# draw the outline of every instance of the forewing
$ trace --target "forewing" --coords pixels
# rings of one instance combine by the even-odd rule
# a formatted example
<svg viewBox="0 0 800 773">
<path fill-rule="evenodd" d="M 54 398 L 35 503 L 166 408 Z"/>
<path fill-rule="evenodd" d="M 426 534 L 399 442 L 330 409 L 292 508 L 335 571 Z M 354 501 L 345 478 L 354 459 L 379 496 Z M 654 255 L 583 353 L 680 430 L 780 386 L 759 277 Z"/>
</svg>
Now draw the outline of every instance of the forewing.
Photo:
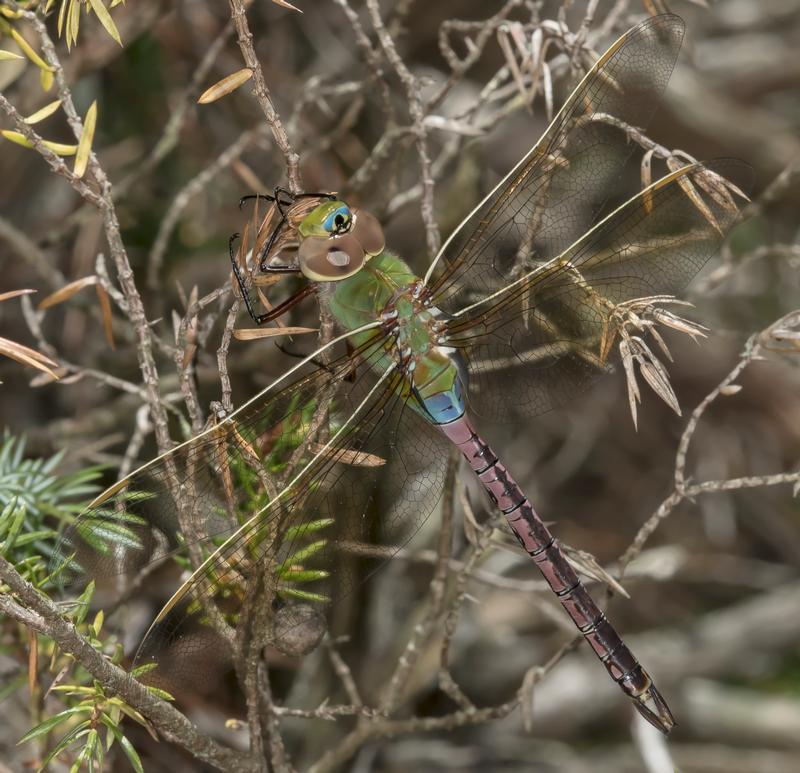
<svg viewBox="0 0 800 773">
<path fill-rule="evenodd" d="M 651 18 L 627 32 L 608 49 L 570 95 L 548 129 L 523 160 L 470 215 L 444 245 L 426 277 L 436 306 L 450 313 L 472 300 L 490 294 L 520 275 L 562 253 L 607 211 L 628 198 L 611 201 L 609 192 L 614 190 L 635 147 L 614 119 L 637 128 L 647 126 L 671 74 L 683 38 L 684 24 L 678 16 L 664 15 Z"/>
<path fill-rule="evenodd" d="M 689 166 L 660 180 L 616 210 L 551 263 L 528 273 L 492 296 L 456 312 L 456 318 L 448 324 L 448 344 L 460 349 L 468 363 L 470 404 L 477 412 L 505 421 L 517 415 L 534 415 L 569 401 L 612 363 L 618 351 L 617 329 L 621 305 L 632 300 L 679 293 L 719 247 L 724 234 L 737 218 L 738 189 L 723 182 L 724 176 L 748 176 L 746 166 L 730 161 L 714 164 Z"/>
</svg>

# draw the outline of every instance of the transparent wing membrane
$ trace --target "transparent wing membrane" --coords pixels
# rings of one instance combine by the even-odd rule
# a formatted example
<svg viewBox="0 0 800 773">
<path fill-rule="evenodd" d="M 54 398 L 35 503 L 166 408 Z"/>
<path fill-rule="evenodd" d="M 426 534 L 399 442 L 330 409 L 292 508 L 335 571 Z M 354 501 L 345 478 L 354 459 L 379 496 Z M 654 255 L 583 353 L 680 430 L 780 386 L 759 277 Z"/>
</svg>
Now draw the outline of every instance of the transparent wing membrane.
<svg viewBox="0 0 800 773">
<path fill-rule="evenodd" d="M 621 129 L 600 119 L 608 115 L 636 128 L 647 126 L 670 76 L 683 39 L 684 25 L 679 17 L 667 15 L 652 18 L 624 34 L 598 61 L 566 101 L 549 128 L 518 166 L 461 225 L 442 249 L 427 277 L 435 305 L 451 313 L 473 300 L 493 292 L 564 251 L 607 211 L 626 199 L 610 200 L 609 191 L 619 192 L 626 161 L 632 157 L 635 147 Z"/>
<path fill-rule="evenodd" d="M 617 359 L 623 334 L 645 336 L 660 319 L 673 328 L 666 314 L 673 299 L 718 249 L 724 233 L 738 216 L 734 190 L 724 176 L 747 176 L 747 167 L 734 161 L 707 165 L 691 165 L 662 179 L 620 207 L 550 263 L 531 271 L 495 293 L 460 309 L 448 326 L 448 343 L 462 350 L 469 364 L 469 403 L 477 412 L 503 420 L 518 414 L 537 414 L 568 401 Z M 512 402 L 502 398 L 510 392 L 516 396 Z"/>
<path fill-rule="evenodd" d="M 72 579 L 80 575 L 97 580 L 135 573 L 168 555 L 189 577 L 166 602 L 138 651 L 135 665 L 154 665 L 146 680 L 166 690 L 198 683 L 198 673 L 209 679 L 208 648 L 213 643 L 223 662 L 230 662 L 234 634 L 250 624 L 248 617 L 266 610 L 272 618 L 270 643 L 280 648 L 282 637 L 290 637 L 299 617 L 290 613 L 293 608 L 322 611 L 332 598 L 348 594 L 364 572 L 375 570 L 375 564 L 343 559 L 365 545 L 400 546 L 420 527 L 437 503 L 442 484 L 447 440 L 409 406 L 400 373 L 391 369 L 378 379 L 367 365 L 384 353 L 382 340 L 359 351 L 361 362 L 352 381 L 355 360 L 349 356 L 317 369 L 245 408 L 203 435 L 164 456 L 114 488 L 113 493 L 83 515 L 64 537 L 56 553 Z"/>
</svg>

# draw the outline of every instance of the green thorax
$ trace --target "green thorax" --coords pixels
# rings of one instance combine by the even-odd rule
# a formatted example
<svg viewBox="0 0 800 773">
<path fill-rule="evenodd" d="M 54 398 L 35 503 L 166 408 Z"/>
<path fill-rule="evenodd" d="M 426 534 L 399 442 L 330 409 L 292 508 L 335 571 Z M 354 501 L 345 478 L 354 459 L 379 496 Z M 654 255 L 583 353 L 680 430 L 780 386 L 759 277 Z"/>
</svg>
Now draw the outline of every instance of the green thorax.
<svg viewBox="0 0 800 773">
<path fill-rule="evenodd" d="M 396 311 L 397 315 L 392 324 L 397 332 L 396 338 L 388 338 L 385 352 L 381 357 L 372 359 L 372 368 L 381 373 L 391 366 L 400 351 L 410 351 L 407 389 L 413 388 L 428 408 L 427 415 L 440 423 L 454 419 L 459 410 L 463 412 L 458 370 L 452 357 L 436 345 L 436 315 L 412 297 L 413 285 L 420 280 L 403 260 L 385 250 L 368 261 L 358 273 L 335 283 L 329 309 L 344 330 L 353 330 L 380 319 L 382 313 Z M 371 339 L 375 334 L 373 330 L 352 336 L 352 343 L 357 347 Z"/>
<path fill-rule="evenodd" d="M 418 278 L 402 259 L 384 250 L 368 262 L 361 271 L 350 277 L 335 283 L 333 295 L 330 302 L 331 311 L 342 328 L 346 330 L 353 330 L 376 320 L 393 300 L 407 291 Z"/>
</svg>

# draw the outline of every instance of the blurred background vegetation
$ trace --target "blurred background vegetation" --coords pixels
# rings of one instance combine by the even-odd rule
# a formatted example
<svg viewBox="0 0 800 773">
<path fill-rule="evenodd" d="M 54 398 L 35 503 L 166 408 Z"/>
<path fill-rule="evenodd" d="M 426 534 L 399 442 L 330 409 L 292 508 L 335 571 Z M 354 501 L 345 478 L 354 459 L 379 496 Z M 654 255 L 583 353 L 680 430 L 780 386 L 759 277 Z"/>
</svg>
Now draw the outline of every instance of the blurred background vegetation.
<svg viewBox="0 0 800 773">
<path fill-rule="evenodd" d="M 631 599 L 612 598 L 610 615 L 667 696 L 680 724 L 668 743 L 673 762 L 658 761 L 664 747 L 632 730 L 630 709 L 583 646 L 566 654 L 533 686 L 530 722 L 519 709 L 503 719 L 365 738 L 330 769 L 392 771 L 662 771 L 748 773 L 800 771 L 800 503 L 790 482 L 719 490 L 676 504 L 624 578 Z M 693 317 L 712 329 L 700 345 L 674 337 L 673 385 L 685 412 L 681 418 L 648 394 L 634 431 L 619 374 L 604 379 L 571 405 L 525 425 L 483 427 L 560 538 L 610 568 L 673 489 L 675 455 L 690 413 L 736 364 L 749 338 L 800 306 L 800 8 L 798 0 L 669 2 L 687 22 L 687 40 L 649 137 L 700 158 L 738 157 L 755 168 L 754 203 L 722 253 L 692 285 Z M 285 181 L 285 167 L 248 86 L 206 107 L 194 103 L 203 89 L 243 66 L 226 2 L 131 0 L 108 10 L 123 46 L 76 0 L 82 23 L 69 52 L 56 31 L 59 2 L 48 20 L 80 116 L 98 103 L 93 147 L 110 181 L 123 241 L 158 345 L 161 395 L 182 413 L 175 328 L 196 286 L 200 298 L 229 282 L 228 236 L 243 229 L 239 198 Z M 143 400 L 132 325 L 115 309 L 111 347 L 103 304 L 89 285 L 41 313 L 34 303 L 78 278 L 100 276 L 109 254 L 99 214 L 52 172 L 34 150 L 0 139 L 0 292 L 30 287 L 39 293 L 0 303 L 2 337 L 41 351 L 55 364 L 60 382 L 10 359 L 0 359 L 0 409 L 6 434 L 0 452 L 0 528 L 5 556 L 42 587 L 52 534 L 98 486 L 158 452 Z M 341 2 L 296 0 L 303 13 L 259 0 L 247 7 L 255 48 L 309 190 L 339 190 L 381 218 L 389 245 L 423 273 L 429 258 L 420 210 L 419 161 L 408 131 L 381 153 L 381 143 L 410 123 L 405 92 L 381 53 L 360 2 L 352 2 L 385 75 L 377 79 Z M 621 32 L 663 4 L 637 1 L 588 3 L 407 0 L 384 4 L 384 18 L 408 67 L 432 95 L 452 74 L 441 40 L 463 58 L 484 30 L 488 31 L 475 65 L 459 77 L 427 128 L 436 185 L 434 215 L 444 236 L 528 149 L 549 122 L 542 91 L 529 104 L 510 73 L 497 12 L 516 22 L 563 32 L 553 50 L 555 95 L 570 81 L 565 42 L 587 22 L 587 45 L 598 54 Z M 449 655 L 452 676 L 476 707 L 497 705 L 514 697 L 530 667 L 544 664 L 573 636 L 549 595 L 529 589 L 537 570 L 515 551 L 494 549 L 481 568 L 508 583 L 468 581 L 468 597 Z M 763 338 L 768 347 L 709 407 L 692 438 L 686 473 L 690 483 L 797 472 L 800 465 L 800 354 L 795 337 Z M 433 517 L 406 552 L 372 580 L 354 605 L 345 655 L 365 702 L 373 701 L 401 653 L 430 582 L 437 521 Z M 89 685 L 89 693 L 46 692 L 59 669 L 51 642 L 35 653 L 22 625 L 0 616 L 0 770 L 38 765 L 72 724 L 15 746 L 29 729 L 88 696 L 90 709 L 103 698 L 84 673 L 58 677 L 64 684 Z M 23 56 L 0 61 L 0 90 L 25 117 L 57 98 L 10 30 L 40 50 L 32 25 L 13 19 L 14 3 L 0 2 L 0 48 Z M 104 762 L 109 771 L 137 764 L 125 745 L 129 738 L 147 771 L 208 769 L 176 746 L 152 741 L 139 716 L 122 723 L 118 707 L 105 705 L 112 726 L 125 732 Z M 236 406 L 295 362 L 269 341 L 232 341 L 228 363 Z M 221 396 L 216 354 L 232 295 L 220 292 L 198 320 L 193 375 L 203 409 Z M 317 681 L 322 653 L 297 660 L 271 653 L 276 699 L 312 707 L 341 690 L 332 679 Z M 452 713 L 455 704 L 435 688 L 441 632 L 428 641 L 405 687 L 402 716 L 424 718 Z M 282 722 L 289 758 L 302 771 L 338 744 L 356 720 L 287 719 Z M 248 745 L 235 699 L 221 693 L 195 697 L 189 715 L 208 736 L 239 749 Z M 90 617 L 80 628 L 119 660 L 126 624 Z M 503 96 L 479 111 L 475 137 L 458 118 L 505 65 Z M 62 113 L 36 125 L 51 142 L 75 143 Z M 292 313 L 292 324 L 317 326 L 317 307 L 312 301 Z M 480 519 L 487 514 L 479 491 L 466 494 Z M 81 744 L 51 762 L 67 771 Z M 175 439 L 191 432 L 184 412 L 173 427 Z M 297 337 L 287 348 L 307 353 L 314 343 Z"/>
</svg>

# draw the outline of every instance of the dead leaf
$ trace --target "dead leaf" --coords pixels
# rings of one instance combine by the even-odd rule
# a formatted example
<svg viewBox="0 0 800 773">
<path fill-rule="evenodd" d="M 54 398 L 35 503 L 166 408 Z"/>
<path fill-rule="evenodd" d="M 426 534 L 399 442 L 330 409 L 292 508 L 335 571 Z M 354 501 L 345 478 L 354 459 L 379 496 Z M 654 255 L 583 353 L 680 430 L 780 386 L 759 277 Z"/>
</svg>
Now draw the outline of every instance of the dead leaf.
<svg viewBox="0 0 800 773">
<path fill-rule="evenodd" d="M 255 340 L 265 338 L 270 338 L 283 335 L 299 335 L 313 333 L 317 333 L 319 329 L 303 327 L 270 327 L 268 328 L 258 328 L 234 329 L 233 334 L 236 339 L 244 341 Z"/>
<path fill-rule="evenodd" d="M 103 325 L 105 336 L 112 350 L 116 349 L 113 335 L 112 318 L 112 311 L 109 296 L 104 287 L 98 282 L 95 286 L 100 306 Z"/>
<path fill-rule="evenodd" d="M 226 76 L 210 87 L 200 95 L 197 101 L 200 104 L 208 104 L 214 102 L 236 90 L 253 77 L 253 71 L 249 68 L 244 68 Z"/>
<path fill-rule="evenodd" d="M 303 11 L 285 0 L 272 0 L 273 3 L 281 7 L 298 12 L 302 14 Z"/>
<path fill-rule="evenodd" d="M 43 310 L 61 303 L 71 298 L 84 288 L 97 284 L 99 278 L 95 275 L 91 275 L 73 281 L 56 291 L 45 297 L 38 305 L 38 310 Z"/>
<path fill-rule="evenodd" d="M 58 364 L 45 355 L 37 351 L 16 342 L 0 337 L 0 353 L 23 364 L 33 367 L 50 375 L 55 379 L 59 378 L 50 367 L 57 367 Z"/>
<path fill-rule="evenodd" d="M 4 293 L 0 293 L 0 302 L 16 297 L 36 293 L 37 291 L 33 289 L 20 289 L 18 290 L 9 291 Z"/>
</svg>

